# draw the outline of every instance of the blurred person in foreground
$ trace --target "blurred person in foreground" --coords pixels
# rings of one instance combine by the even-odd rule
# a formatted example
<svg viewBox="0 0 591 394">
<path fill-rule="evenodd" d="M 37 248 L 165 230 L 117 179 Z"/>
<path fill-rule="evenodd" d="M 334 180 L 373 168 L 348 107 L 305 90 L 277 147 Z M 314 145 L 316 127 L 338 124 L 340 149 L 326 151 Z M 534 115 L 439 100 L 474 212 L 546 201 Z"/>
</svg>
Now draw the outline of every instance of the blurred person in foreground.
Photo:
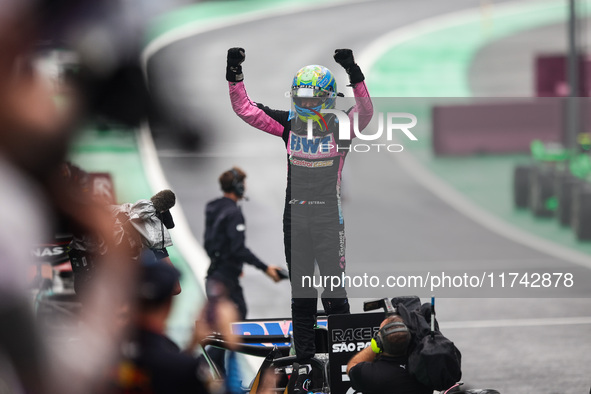
<svg viewBox="0 0 591 394">
<path fill-rule="evenodd" d="M 192 352 L 202 339 L 214 330 L 222 333 L 227 341 L 233 342 L 229 324 L 237 319 L 236 309 L 231 302 L 221 299 L 214 305 L 216 321 L 209 321 L 206 317 L 207 306 L 195 327 L 194 334 L 188 348 L 183 351 L 165 334 L 167 320 L 172 308 L 174 288 L 180 277 L 179 271 L 172 266 L 158 259 L 151 250 L 145 249 L 142 254 L 136 301 L 137 305 L 133 320 L 130 340 L 122 346 L 123 356 L 115 371 L 112 392 L 123 393 L 208 393 L 215 388 L 208 366 L 204 359 L 193 356 Z"/>
<path fill-rule="evenodd" d="M 83 94 L 74 86 L 61 92 L 67 94 L 61 106 L 56 103 L 56 92 L 51 89 L 51 84 L 38 73 L 33 64 L 40 27 L 45 16 L 33 1 L 0 0 L 0 183 L 2 187 L 0 198 L 0 319 L 0 379 L 8 392 L 47 393 L 74 393 L 93 392 L 102 380 L 101 373 L 115 357 L 122 333 L 112 328 L 116 318 L 111 307 L 127 299 L 134 268 L 121 262 L 127 262 L 132 251 L 125 248 L 113 248 L 97 278 L 97 285 L 88 291 L 88 305 L 85 331 L 76 331 L 77 323 L 72 321 L 72 330 L 78 334 L 76 346 L 53 348 L 38 331 L 33 319 L 26 273 L 30 260 L 28 254 L 32 245 L 44 242 L 52 237 L 56 216 L 64 216 L 89 232 L 99 234 L 108 246 L 113 244 L 113 222 L 105 212 L 105 207 L 75 193 L 70 193 L 69 186 L 60 173 L 74 132 L 80 126 L 83 116 Z M 68 23 L 61 21 L 62 27 Z"/>
<path fill-rule="evenodd" d="M 28 15 L 19 13 L 13 8 L 0 8 L 0 183 L 2 190 L 0 197 L 0 317 L 0 381 L 4 382 L 10 391 L 26 390 L 32 392 L 46 392 L 49 382 L 45 367 L 46 354 L 32 317 L 28 291 L 27 270 L 29 263 L 29 250 L 37 242 L 43 242 L 50 229 L 47 206 L 44 201 L 44 193 L 39 170 L 48 164 L 57 165 L 51 161 L 45 163 L 48 153 L 34 160 L 39 150 L 38 142 L 62 138 L 59 128 L 61 121 L 56 109 L 52 104 L 50 93 L 29 65 L 19 65 L 19 60 L 30 52 L 30 38 L 14 33 L 19 30 L 32 35 L 32 26 L 18 26 L 28 20 Z M 27 139 L 31 139 L 31 145 L 26 143 Z"/>
<path fill-rule="evenodd" d="M 407 351 L 411 335 L 409 330 L 400 316 L 395 315 L 387 318 L 380 324 L 380 329 L 375 335 L 370 345 L 353 356 L 347 365 L 347 372 L 354 390 L 367 394 L 432 394 L 433 390 L 423 385 L 410 375 L 407 369 L 408 358 Z"/>
<path fill-rule="evenodd" d="M 345 130 L 346 136 L 342 135 L 336 114 L 322 111 L 335 109 L 338 93 L 335 77 L 328 68 L 318 65 L 309 65 L 302 68 L 295 74 L 291 87 L 292 107 L 289 111 L 272 109 L 250 99 L 245 89 L 244 76 L 241 65 L 245 59 L 245 50 L 241 48 L 230 48 L 227 54 L 226 78 L 228 82 L 231 104 L 235 113 L 248 124 L 269 134 L 281 138 L 285 145 L 288 157 L 287 185 L 283 219 L 284 243 L 291 284 L 293 333 L 297 362 L 310 372 L 310 358 L 315 355 L 314 328 L 316 321 L 318 293 L 313 286 L 305 286 L 302 279 L 313 277 L 316 263 L 322 277 L 341 277 L 345 271 L 345 231 L 341 200 L 341 179 L 345 158 L 351 147 L 351 140 L 355 137 L 354 126 L 358 122 L 358 129 L 363 130 L 372 119 L 373 107 L 362 71 L 355 61 L 351 49 L 336 49 L 333 58 L 347 71 L 357 104 L 345 112 L 350 122 L 350 130 Z M 350 309 L 345 288 L 339 287 L 333 290 L 325 288 L 321 296 L 322 303 L 327 314 L 348 314 Z M 306 381 L 308 374 L 300 369 L 299 383 Z M 298 383 L 295 391 L 304 391 L 303 387 Z"/>
<path fill-rule="evenodd" d="M 238 202 L 244 198 L 246 174 L 237 166 L 219 175 L 219 181 L 223 196 L 208 203 L 205 210 L 206 221 L 205 225 L 204 246 L 211 261 L 206 280 L 206 292 L 209 300 L 213 302 L 220 297 L 228 297 L 237 307 L 239 320 L 245 320 L 247 313 L 247 307 L 240 281 L 244 263 L 250 264 L 262 271 L 274 281 L 278 283 L 281 279 L 279 275 L 280 268 L 276 266 L 269 266 L 264 263 L 245 246 L 245 233 L 246 229 L 245 220 Z M 224 349 L 208 348 L 208 352 L 222 373 L 225 373 L 224 362 Z"/>
</svg>

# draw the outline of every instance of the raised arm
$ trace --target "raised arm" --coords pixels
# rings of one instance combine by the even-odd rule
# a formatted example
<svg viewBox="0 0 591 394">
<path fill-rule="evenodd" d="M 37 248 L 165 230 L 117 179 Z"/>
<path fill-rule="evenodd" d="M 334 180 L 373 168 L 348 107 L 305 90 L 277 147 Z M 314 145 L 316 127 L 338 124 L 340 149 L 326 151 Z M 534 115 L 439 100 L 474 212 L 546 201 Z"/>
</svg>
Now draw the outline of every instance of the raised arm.
<svg viewBox="0 0 591 394">
<path fill-rule="evenodd" d="M 284 125 L 278 120 L 272 117 L 262 109 L 255 103 L 250 100 L 246 91 L 243 80 L 244 78 L 241 65 L 245 58 L 245 52 L 243 48 L 229 48 L 227 58 L 226 78 L 228 82 L 231 104 L 234 111 L 240 118 L 250 125 L 265 132 L 281 137 L 283 135 Z"/>
<path fill-rule="evenodd" d="M 356 104 L 349 112 L 350 124 L 351 124 L 350 137 L 354 139 L 355 135 L 353 129 L 353 117 L 355 113 L 358 113 L 359 119 L 359 130 L 363 130 L 369 123 L 373 115 L 373 105 L 371 101 L 367 87 L 364 81 L 364 76 L 360 68 L 355 62 L 352 50 L 348 49 L 335 49 L 334 60 L 343 67 L 347 73 L 349 77 L 350 84 L 353 88 Z"/>
</svg>

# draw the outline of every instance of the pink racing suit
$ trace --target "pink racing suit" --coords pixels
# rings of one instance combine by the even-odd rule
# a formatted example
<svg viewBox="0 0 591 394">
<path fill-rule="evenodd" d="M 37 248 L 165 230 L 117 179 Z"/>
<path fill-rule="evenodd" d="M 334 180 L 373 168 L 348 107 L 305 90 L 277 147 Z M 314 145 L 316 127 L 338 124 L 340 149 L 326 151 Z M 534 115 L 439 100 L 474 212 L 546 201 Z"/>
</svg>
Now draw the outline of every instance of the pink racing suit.
<svg viewBox="0 0 591 394">
<path fill-rule="evenodd" d="M 353 131 L 354 113 L 358 114 L 359 131 L 365 128 L 373 116 L 373 106 L 365 82 L 356 83 L 353 87 L 356 104 L 347 111 L 351 127 L 346 138 L 340 138 L 338 117 L 333 114 L 323 114 L 323 122 L 313 123 L 312 139 L 307 136 L 307 124 L 291 111 L 275 110 L 253 102 L 248 96 L 243 82 L 229 82 L 229 90 L 232 107 L 237 115 L 248 124 L 269 134 L 282 138 L 286 146 L 288 157 L 288 176 L 283 223 L 285 252 L 292 288 L 292 313 L 295 349 L 297 358 L 300 362 L 305 362 L 314 356 L 315 351 L 313 327 L 316 321 L 317 303 L 317 293 L 313 286 L 304 286 L 302 278 L 314 276 L 314 262 L 318 264 L 321 276 L 341 276 L 346 267 L 344 222 L 341 206 L 341 178 L 345 159 L 351 148 L 351 141 L 355 136 Z M 321 296 L 326 313 L 350 313 L 346 291 L 343 287 L 333 290 L 325 289 Z"/>
</svg>

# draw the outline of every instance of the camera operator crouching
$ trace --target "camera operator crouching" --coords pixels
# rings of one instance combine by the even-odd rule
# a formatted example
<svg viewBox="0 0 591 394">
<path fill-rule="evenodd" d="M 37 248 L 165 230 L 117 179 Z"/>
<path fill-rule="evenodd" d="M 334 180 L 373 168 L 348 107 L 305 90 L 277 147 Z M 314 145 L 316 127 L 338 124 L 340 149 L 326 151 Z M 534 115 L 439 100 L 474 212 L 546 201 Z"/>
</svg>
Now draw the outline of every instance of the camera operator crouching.
<svg viewBox="0 0 591 394">
<path fill-rule="evenodd" d="M 408 362 L 407 351 L 411 335 L 401 316 L 395 315 L 386 318 L 380 325 L 380 329 L 369 346 L 353 356 L 347 365 L 347 370 L 353 389 L 366 394 L 432 394 L 433 390 L 423 385 L 410 375 L 407 366 Z"/>
</svg>

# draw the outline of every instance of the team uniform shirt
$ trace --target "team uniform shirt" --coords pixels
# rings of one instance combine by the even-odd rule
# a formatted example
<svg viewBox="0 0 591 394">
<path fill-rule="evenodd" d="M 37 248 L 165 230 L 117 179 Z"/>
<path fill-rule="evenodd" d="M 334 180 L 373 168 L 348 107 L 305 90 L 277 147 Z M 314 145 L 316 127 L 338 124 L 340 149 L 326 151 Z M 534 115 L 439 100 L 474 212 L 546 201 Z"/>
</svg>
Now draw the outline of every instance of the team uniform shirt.
<svg viewBox="0 0 591 394">
<path fill-rule="evenodd" d="M 350 369 L 349 374 L 352 388 L 365 394 L 432 394 L 433 390 L 423 385 L 410 375 L 407 369 L 407 358 L 382 355 L 372 362 L 361 362 Z"/>
<path fill-rule="evenodd" d="M 222 274 L 227 278 L 236 281 L 242 272 L 243 263 L 248 263 L 263 271 L 267 269 L 266 265 L 245 246 L 245 233 L 246 227 L 244 217 L 240 208 L 231 198 L 222 197 L 208 203 L 205 210 L 206 222 L 204 246 L 212 262 L 208 271 L 208 276 L 216 272 Z"/>
<path fill-rule="evenodd" d="M 207 364 L 199 359 L 181 352 L 179 347 L 166 336 L 146 330 L 139 329 L 135 339 L 124 345 L 124 356 L 114 372 L 113 392 L 122 393 L 151 394 L 190 394 L 209 393 L 204 382 L 207 375 Z"/>
</svg>

